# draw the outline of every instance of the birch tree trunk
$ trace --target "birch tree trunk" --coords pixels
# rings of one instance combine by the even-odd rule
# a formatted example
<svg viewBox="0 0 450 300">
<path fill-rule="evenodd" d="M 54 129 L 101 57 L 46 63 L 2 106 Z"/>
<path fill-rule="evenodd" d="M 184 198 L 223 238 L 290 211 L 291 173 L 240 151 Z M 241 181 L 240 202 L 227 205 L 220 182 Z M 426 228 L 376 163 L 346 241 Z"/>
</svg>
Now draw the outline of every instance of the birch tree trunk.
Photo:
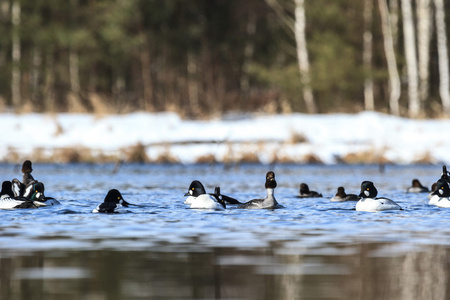
<svg viewBox="0 0 450 300">
<path fill-rule="evenodd" d="M 303 91 L 303 96 L 307 109 L 308 113 L 316 113 L 317 109 L 314 100 L 312 90 L 310 85 L 309 64 L 308 55 L 306 46 L 305 25 L 305 21 L 304 0 L 295 0 L 295 23 L 294 30 L 295 38 L 297 46 L 297 55 L 301 79 Z"/>
<path fill-rule="evenodd" d="M 69 61 L 69 68 L 70 78 L 71 90 L 75 95 L 79 95 L 80 91 L 79 69 L 78 64 L 78 54 L 75 50 L 71 49 L 70 48 Z"/>
<path fill-rule="evenodd" d="M 42 93 L 42 89 L 40 85 L 41 81 L 41 74 L 42 56 L 41 52 L 38 46 L 35 45 L 33 49 L 32 65 L 31 76 L 31 96 L 32 102 L 36 103 L 40 100 Z"/>
<path fill-rule="evenodd" d="M 400 114 L 399 105 L 399 100 L 401 92 L 401 87 L 395 54 L 394 46 L 394 42 L 390 17 L 386 0 L 378 0 L 379 7 L 381 19 L 382 30 L 384 42 L 384 46 L 388 69 L 390 86 L 389 101 L 390 109 L 391 113 L 398 116 Z"/>
<path fill-rule="evenodd" d="M 373 0 L 364 0 L 364 15 L 363 13 L 364 21 L 363 46 L 363 63 L 365 71 L 364 90 L 364 98 L 365 110 L 374 110 L 373 82 L 372 77 L 372 24 L 373 18 L 372 14 L 373 8 Z"/>
<path fill-rule="evenodd" d="M 21 9 L 19 0 L 15 0 L 12 5 L 12 59 L 13 63 L 12 70 L 12 80 L 11 85 L 12 99 L 12 103 L 15 110 L 19 109 L 21 102 L 20 84 L 21 76 L 20 66 L 21 58 L 21 54 L 20 37 L 19 33 Z"/>
<path fill-rule="evenodd" d="M 389 8 L 386 10 L 389 12 L 389 16 L 391 32 L 394 48 L 396 48 L 398 40 L 398 29 L 399 9 L 399 5 L 398 0 L 390 0 L 389 3 Z"/>
<path fill-rule="evenodd" d="M 49 112 L 54 112 L 55 106 L 55 65 L 53 55 L 51 51 L 46 55 L 45 68 L 45 78 L 43 92 L 44 104 L 44 111 Z"/>
<path fill-rule="evenodd" d="M 198 65 L 198 59 L 193 50 L 188 50 L 187 57 L 187 66 L 188 88 L 188 94 L 189 104 L 190 110 L 192 114 L 196 115 L 201 113 L 200 109 L 199 98 L 199 83 L 198 68 L 197 63 Z"/>
<path fill-rule="evenodd" d="M 432 21 L 431 23 L 432 16 L 430 6 L 430 0 L 417 0 L 417 31 L 418 53 L 418 60 L 419 82 L 419 97 L 422 108 L 424 103 L 428 97 L 429 89 L 429 76 L 430 44 L 432 28 Z"/>
<path fill-rule="evenodd" d="M 413 17 L 411 4 L 411 0 L 402 0 L 403 29 L 404 37 L 404 42 L 406 62 L 408 82 L 408 96 L 409 100 L 408 102 L 409 116 L 413 118 L 418 117 L 420 110 L 420 104 L 418 92 L 418 83 L 417 60 L 415 34 Z"/>
<path fill-rule="evenodd" d="M 436 23 L 437 41 L 438 54 L 439 64 L 439 71 L 440 85 L 439 90 L 441 98 L 443 109 L 446 115 L 450 115 L 450 95 L 449 88 L 450 90 L 449 77 L 449 64 L 447 42 L 446 33 L 444 4 L 443 0 L 434 0 L 435 8 L 436 11 L 435 16 Z"/>
<path fill-rule="evenodd" d="M 141 74 L 142 78 L 143 92 L 143 97 L 141 107 L 144 111 L 154 111 L 154 107 L 152 104 L 153 96 L 152 98 L 153 92 L 153 88 L 151 75 L 150 71 L 151 67 L 150 56 L 150 52 L 147 40 L 143 45 L 143 49 L 140 50 Z"/>
</svg>

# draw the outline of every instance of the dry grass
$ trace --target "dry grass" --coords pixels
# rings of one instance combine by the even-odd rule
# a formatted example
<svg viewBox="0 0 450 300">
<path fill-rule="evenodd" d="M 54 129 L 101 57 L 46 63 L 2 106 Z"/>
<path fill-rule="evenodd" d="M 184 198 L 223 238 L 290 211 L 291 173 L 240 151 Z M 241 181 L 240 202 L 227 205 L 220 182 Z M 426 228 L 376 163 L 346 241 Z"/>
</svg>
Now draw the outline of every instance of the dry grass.
<svg viewBox="0 0 450 300">
<path fill-rule="evenodd" d="M 304 163 L 311 164 L 323 164 L 323 162 L 320 158 L 313 154 L 308 154 L 304 156 L 302 160 L 303 160 Z"/>
<path fill-rule="evenodd" d="M 245 152 L 240 155 L 236 159 L 234 162 L 243 163 L 260 163 L 260 160 L 256 153 L 252 152 Z"/>
<path fill-rule="evenodd" d="M 114 106 L 109 103 L 107 99 L 105 99 L 101 96 L 100 95 L 95 93 L 91 93 L 90 95 L 89 93 L 89 101 L 92 107 L 93 107 L 93 111 L 96 115 L 100 115 L 101 116 L 115 113 Z"/>
<path fill-rule="evenodd" d="M 92 161 L 93 159 L 91 152 L 89 149 L 81 147 L 76 147 L 72 148 L 64 148 L 56 149 L 52 157 L 53 160 L 56 161 L 64 163 L 76 163 L 81 162 Z"/>
<path fill-rule="evenodd" d="M 196 159 L 196 163 L 205 164 L 212 164 L 217 163 L 217 161 L 214 155 L 210 154 L 206 155 L 204 155 L 199 157 Z"/>
<path fill-rule="evenodd" d="M 82 102 L 79 96 L 73 93 L 69 93 L 67 96 L 67 101 L 68 105 L 67 110 L 71 113 L 87 113 L 89 112 L 85 105 Z"/>
<path fill-rule="evenodd" d="M 125 160 L 128 162 L 146 163 L 150 161 L 146 153 L 146 147 L 140 143 L 137 143 L 137 144 L 133 146 L 128 148 L 125 152 Z"/>
<path fill-rule="evenodd" d="M 342 157 L 341 157 L 340 161 L 344 163 L 351 164 L 370 164 L 374 163 L 378 164 L 380 163 L 385 164 L 392 163 L 388 159 L 384 157 L 384 154 L 374 151 L 361 151 L 363 152 L 351 153 L 350 153 Z"/>
<path fill-rule="evenodd" d="M 428 152 L 426 152 L 420 157 L 416 159 L 415 159 L 413 163 L 418 164 L 430 164 L 434 163 L 434 161 L 430 153 Z"/>
<path fill-rule="evenodd" d="M 172 154 L 170 150 L 170 147 L 171 146 L 167 145 L 163 148 L 165 149 L 154 159 L 152 159 L 148 162 L 163 164 L 176 164 L 181 162 L 174 156 Z"/>
<path fill-rule="evenodd" d="M 308 142 L 307 138 L 302 134 L 294 131 L 291 131 L 291 135 L 287 142 L 291 144 L 306 143 Z"/>
</svg>

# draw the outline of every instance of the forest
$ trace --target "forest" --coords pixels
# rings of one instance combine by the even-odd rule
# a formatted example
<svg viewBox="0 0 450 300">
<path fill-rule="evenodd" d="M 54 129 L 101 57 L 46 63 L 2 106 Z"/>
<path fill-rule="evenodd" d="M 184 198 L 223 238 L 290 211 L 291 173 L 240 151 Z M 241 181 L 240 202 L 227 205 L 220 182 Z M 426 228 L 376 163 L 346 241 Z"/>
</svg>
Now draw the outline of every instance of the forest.
<svg viewBox="0 0 450 300">
<path fill-rule="evenodd" d="M 355 112 L 370 110 L 414 118 L 436 118 L 450 115 L 448 44 L 450 4 L 441 0 L 313 0 L 195 0 L 67 0 L 0 0 L 0 111 L 20 113 L 29 112 L 81 112 L 114 113 L 174 111 L 186 118 L 206 118 L 231 113 L 259 112 L 270 113 L 314 113 Z"/>
</svg>

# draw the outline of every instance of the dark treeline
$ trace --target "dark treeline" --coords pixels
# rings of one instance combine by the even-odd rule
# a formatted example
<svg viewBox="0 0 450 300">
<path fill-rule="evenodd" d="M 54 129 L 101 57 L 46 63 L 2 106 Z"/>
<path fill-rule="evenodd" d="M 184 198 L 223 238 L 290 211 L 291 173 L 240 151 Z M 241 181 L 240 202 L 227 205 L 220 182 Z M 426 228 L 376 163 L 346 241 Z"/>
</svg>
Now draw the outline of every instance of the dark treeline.
<svg viewBox="0 0 450 300">
<path fill-rule="evenodd" d="M 301 80 L 294 26 L 296 17 L 295 9 L 302 0 L 198 0 L 194 1 L 178 0 L 0 0 L 0 101 L 5 109 L 16 111 L 55 112 L 84 112 L 101 110 L 120 113 L 140 110 L 149 111 L 175 111 L 187 117 L 200 117 L 233 111 L 308 112 L 304 97 L 305 81 Z M 418 3 L 424 0 L 332 0 L 316 0 L 304 2 L 306 46 L 309 64 L 309 82 L 317 112 L 355 112 L 371 108 L 367 101 L 367 91 L 373 95 L 375 110 L 393 113 L 389 97 L 392 88 L 387 63 L 379 4 L 384 1 L 390 10 L 396 65 L 400 78 L 399 114 L 408 115 L 411 95 L 409 91 L 411 81 L 405 52 L 401 5 L 408 1 L 413 7 L 414 31 L 418 31 Z M 426 93 L 420 100 L 421 116 L 441 116 L 440 75 L 436 29 L 434 18 L 436 9 L 431 0 L 427 70 Z M 366 48 L 370 46 L 370 58 L 364 62 Z M 370 34 L 370 43 L 364 43 L 366 34 Z M 444 12 L 450 11 L 448 4 Z"/>
</svg>

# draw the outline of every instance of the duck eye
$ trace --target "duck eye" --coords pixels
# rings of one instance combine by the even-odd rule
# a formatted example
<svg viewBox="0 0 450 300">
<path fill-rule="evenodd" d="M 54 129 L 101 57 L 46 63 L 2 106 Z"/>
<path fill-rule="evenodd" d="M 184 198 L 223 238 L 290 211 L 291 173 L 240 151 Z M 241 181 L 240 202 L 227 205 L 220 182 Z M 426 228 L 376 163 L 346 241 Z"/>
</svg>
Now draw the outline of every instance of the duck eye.
<svg viewBox="0 0 450 300">
<path fill-rule="evenodd" d="M 368 191 L 369 189 L 370 188 L 365 189 Z"/>
<path fill-rule="evenodd" d="M 120 198 L 122 197 L 118 197 L 118 200 L 122 199 Z"/>
</svg>

